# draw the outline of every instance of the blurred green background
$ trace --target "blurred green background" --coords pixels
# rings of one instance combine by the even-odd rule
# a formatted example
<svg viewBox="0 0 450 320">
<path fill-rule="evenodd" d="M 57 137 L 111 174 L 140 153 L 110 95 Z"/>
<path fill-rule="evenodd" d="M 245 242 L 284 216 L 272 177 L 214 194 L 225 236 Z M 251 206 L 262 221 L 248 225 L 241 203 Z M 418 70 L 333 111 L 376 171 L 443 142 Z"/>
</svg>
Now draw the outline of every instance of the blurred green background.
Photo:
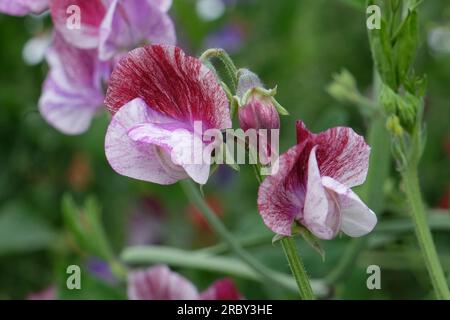
<svg viewBox="0 0 450 320">
<path fill-rule="evenodd" d="M 193 249 L 212 245 L 218 241 L 193 211 L 179 185 L 165 187 L 136 181 L 117 175 L 107 164 L 103 150 L 104 137 L 109 118 L 105 112 L 95 120 L 89 132 L 80 136 L 68 137 L 51 128 L 38 113 L 37 103 L 48 66 L 44 63 L 31 66 L 24 62 L 22 50 L 29 39 L 50 31 L 49 17 L 33 17 L 19 18 L 0 15 L 0 299 L 19 299 L 52 285 L 61 288 L 60 296 L 64 298 L 125 298 L 124 284 L 112 284 L 87 271 L 90 255 L 80 250 L 70 242 L 62 220 L 61 201 L 63 195 L 69 192 L 80 205 L 89 196 L 94 196 L 102 206 L 102 221 L 108 238 L 117 254 L 130 242 L 130 219 L 138 211 L 158 222 L 158 230 L 149 229 L 149 233 L 157 233 L 151 241 L 180 248 Z M 370 97 L 373 67 L 368 44 L 364 1 L 353 0 L 249 0 L 225 1 L 224 12 L 213 17 L 201 15 L 195 0 L 175 0 L 171 15 L 176 23 L 180 46 L 193 55 L 199 55 L 210 44 L 228 46 L 238 67 L 247 67 L 258 73 L 269 88 L 278 85 L 278 99 L 292 116 L 282 118 L 281 151 L 285 150 L 295 142 L 295 119 L 302 119 L 314 132 L 338 125 L 352 126 L 359 134 L 366 134 L 367 124 L 354 105 L 336 101 L 326 90 L 335 73 L 347 68 L 355 77 L 360 91 Z M 398 220 L 407 228 L 404 232 L 374 232 L 354 265 L 346 272 L 345 277 L 332 286 L 329 298 L 348 299 L 376 299 L 425 298 L 430 296 L 431 289 L 411 228 L 406 224 L 408 212 L 393 163 L 390 177 L 379 192 L 386 195 L 387 201 L 379 226 Z M 448 199 L 450 179 L 450 4 L 447 0 L 424 1 L 420 8 L 422 45 L 416 64 L 419 73 L 428 74 L 429 87 L 425 118 L 427 123 L 427 146 L 421 164 L 421 180 L 425 199 L 433 216 L 448 218 Z M 249 168 L 243 168 L 239 174 L 225 168 L 220 170 L 204 189 L 205 195 L 227 225 L 237 236 L 270 235 L 256 210 L 257 184 Z M 317 253 L 299 241 L 306 267 L 312 278 L 323 279 L 331 272 L 350 243 L 350 239 L 344 236 L 332 241 L 322 241 L 327 256 L 324 262 Z M 235 277 L 236 284 L 246 298 L 295 298 L 288 292 Z M 280 271 L 289 272 L 285 259 L 279 246 L 269 242 L 249 249 L 259 260 Z M 445 271 L 450 272 L 450 223 L 445 218 L 443 223 L 436 223 L 435 238 Z M 64 291 L 65 269 L 68 264 L 79 264 L 83 271 L 83 290 L 75 293 Z M 201 289 L 223 275 L 180 268 L 173 268 L 190 279 Z M 366 267 L 372 264 L 380 265 L 382 272 L 382 290 L 368 290 L 366 286 Z"/>
</svg>

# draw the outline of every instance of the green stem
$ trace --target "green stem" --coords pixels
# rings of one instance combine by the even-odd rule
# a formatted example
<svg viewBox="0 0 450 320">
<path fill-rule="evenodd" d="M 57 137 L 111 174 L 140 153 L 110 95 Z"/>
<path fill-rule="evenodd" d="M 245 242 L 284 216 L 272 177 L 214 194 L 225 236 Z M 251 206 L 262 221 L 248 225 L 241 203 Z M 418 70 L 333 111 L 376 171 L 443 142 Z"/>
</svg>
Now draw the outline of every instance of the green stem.
<svg viewBox="0 0 450 320">
<path fill-rule="evenodd" d="M 432 284 L 436 294 L 437 299 L 444 300 L 450 300 L 450 294 L 447 282 L 441 265 L 439 259 L 428 224 L 424 205 L 422 200 L 416 166 L 413 165 L 407 168 L 402 174 L 406 194 L 410 207 L 413 221 L 414 221 L 416 236 L 428 271 L 431 279 Z"/>
<path fill-rule="evenodd" d="M 190 180 L 184 180 L 180 182 L 186 194 L 192 202 L 199 210 L 215 232 L 229 247 L 233 252 L 238 257 L 247 265 L 256 272 L 260 274 L 265 279 L 273 284 L 281 286 L 287 289 L 292 288 L 284 282 L 281 282 L 278 275 L 268 268 L 263 265 L 240 246 L 240 244 L 236 241 L 234 236 L 230 233 L 228 231 L 216 215 L 209 207 L 200 195 L 194 183 Z"/>
<path fill-rule="evenodd" d="M 222 49 L 218 48 L 212 48 L 214 49 L 209 49 L 204 52 L 200 57 L 200 61 L 205 61 L 215 57 L 221 60 L 225 67 L 227 71 L 233 86 L 233 91 L 235 91 L 237 87 L 237 77 L 238 71 L 234 63 L 226 51 Z"/>
<path fill-rule="evenodd" d="M 315 298 L 309 281 L 308 276 L 300 258 L 297 251 L 293 237 L 284 237 L 281 241 L 284 251 L 293 275 L 297 284 L 299 290 L 300 296 L 302 300 L 314 300 Z"/>
</svg>

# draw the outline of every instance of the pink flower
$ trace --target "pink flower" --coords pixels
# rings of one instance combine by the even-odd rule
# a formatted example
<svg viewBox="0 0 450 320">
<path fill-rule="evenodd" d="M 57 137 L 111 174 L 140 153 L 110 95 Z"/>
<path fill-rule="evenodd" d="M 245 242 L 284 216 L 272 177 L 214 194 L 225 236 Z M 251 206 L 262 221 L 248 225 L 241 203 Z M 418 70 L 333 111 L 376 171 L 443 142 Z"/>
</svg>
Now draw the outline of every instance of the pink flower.
<svg viewBox="0 0 450 320">
<path fill-rule="evenodd" d="M 280 125 L 280 118 L 278 113 L 271 100 L 271 98 L 267 97 L 263 97 L 255 93 L 250 97 L 248 102 L 244 106 L 239 108 L 238 113 L 240 127 L 245 131 L 249 129 L 257 129 L 255 130 L 264 129 L 279 129 Z"/>
<path fill-rule="evenodd" d="M 49 0 L 0 0 L 0 12 L 16 16 L 23 16 L 31 13 L 38 14 L 44 12 L 48 8 L 48 4 Z"/>
<path fill-rule="evenodd" d="M 99 30 L 107 9 L 106 5 L 111 1 L 109 0 L 54 0 L 50 0 L 50 9 L 53 22 L 57 31 L 62 34 L 67 42 L 82 49 L 93 49 L 98 46 L 99 36 Z M 71 14 L 79 14 L 80 27 L 68 28 L 68 22 L 70 23 Z M 75 11 L 69 11 L 70 8 L 79 8 L 79 12 Z"/>
<path fill-rule="evenodd" d="M 47 77 L 39 103 L 39 107 L 42 115 L 53 127 L 66 134 L 81 134 L 87 130 L 93 118 L 103 106 L 104 96 L 103 86 L 107 83 L 113 66 L 128 49 L 132 49 L 144 42 L 173 44 L 176 40 L 174 26 L 166 12 L 171 7 L 171 1 L 163 0 L 50 0 L 50 7 L 53 20 L 56 30 L 53 43 L 47 55 L 47 60 L 50 66 L 50 71 Z M 80 20 L 81 24 L 80 28 L 68 28 L 67 23 L 70 18 L 70 6 L 78 6 L 79 10 Z"/>
<path fill-rule="evenodd" d="M 129 50 L 134 49 L 139 43 L 176 45 L 176 39 L 175 29 L 172 20 L 166 12 L 170 7 L 172 1 L 138 0 L 113 0 L 100 27 L 99 40 L 99 56 L 101 60 L 107 60 L 111 59 L 119 54 L 124 54 Z"/>
<path fill-rule="evenodd" d="M 106 157 L 114 170 L 123 175 L 137 179 L 160 184 L 170 184 L 189 177 L 203 185 L 208 179 L 210 166 L 207 162 L 193 163 L 192 159 L 204 149 L 203 137 L 194 131 L 194 122 L 200 122 L 204 129 L 223 129 L 232 127 L 226 94 L 218 83 L 214 74 L 196 58 L 186 56 L 181 49 L 173 46 L 154 45 L 137 49 L 129 53 L 117 66 L 112 74 L 105 102 L 114 116 L 107 131 L 105 142 Z"/>
<path fill-rule="evenodd" d="M 323 239 L 332 239 L 340 230 L 352 237 L 362 236 L 370 232 L 376 224 L 377 220 L 375 215 L 350 188 L 362 184 L 365 180 L 367 174 L 370 150 L 363 138 L 355 133 L 352 129 L 344 127 L 337 127 L 318 134 L 311 133 L 302 122 L 297 121 L 297 144 L 282 155 L 279 160 L 279 171 L 275 175 L 267 177 L 260 187 L 258 197 L 258 205 L 260 213 L 266 225 L 274 232 L 283 235 L 291 235 L 292 224 L 297 221 L 307 228 L 317 237 Z"/>
<path fill-rule="evenodd" d="M 130 272 L 128 276 L 128 297 L 132 300 L 239 300 L 241 297 L 232 281 L 228 279 L 223 279 L 215 282 L 202 293 L 199 293 L 194 285 L 188 280 L 182 276 L 170 270 L 167 266 L 161 265 L 140 271 Z"/>
<path fill-rule="evenodd" d="M 101 60 L 108 60 L 120 53 L 133 49 L 143 43 L 175 44 L 176 40 L 174 25 L 167 13 L 172 1 L 163 0 L 50 0 L 52 18 L 56 28 L 69 43 L 79 48 L 86 49 L 98 48 Z M 71 21 L 71 10 L 67 10 L 72 6 L 78 6 L 81 24 L 79 28 L 68 28 L 67 24 Z M 74 10 L 72 14 L 78 14 Z"/>
<path fill-rule="evenodd" d="M 55 285 L 51 285 L 46 288 L 45 288 L 40 291 L 28 294 L 26 298 L 28 300 L 57 300 L 57 289 Z"/>
<path fill-rule="evenodd" d="M 41 113 L 45 120 L 60 131 L 66 134 L 79 134 L 87 130 L 95 114 L 102 108 L 104 97 L 102 86 L 103 75 L 109 73 L 108 65 L 100 62 L 97 58 L 97 50 L 84 50 L 74 47 L 69 44 L 57 33 L 55 33 L 53 43 L 47 54 L 47 60 L 50 66 L 50 70 L 45 81 L 42 93 L 39 102 L 39 108 Z"/>
</svg>

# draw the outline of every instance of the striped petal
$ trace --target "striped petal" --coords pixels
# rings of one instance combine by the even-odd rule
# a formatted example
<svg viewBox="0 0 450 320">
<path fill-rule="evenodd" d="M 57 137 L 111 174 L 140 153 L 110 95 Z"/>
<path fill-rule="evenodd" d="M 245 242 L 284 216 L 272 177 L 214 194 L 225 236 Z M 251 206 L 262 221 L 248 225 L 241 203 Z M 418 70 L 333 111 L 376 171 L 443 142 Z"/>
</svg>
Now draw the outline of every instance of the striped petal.
<svg viewBox="0 0 450 320">
<path fill-rule="evenodd" d="M 361 184 L 365 181 L 367 174 L 369 162 L 370 148 L 365 142 L 363 137 L 355 133 L 351 128 L 345 127 L 338 127 L 332 128 L 318 134 L 311 133 L 301 121 L 297 121 L 297 139 L 298 143 L 308 141 L 309 147 L 318 146 L 317 153 L 317 160 L 320 170 L 321 176 L 329 176 L 346 185 L 350 188 Z"/>
<path fill-rule="evenodd" d="M 258 194 L 258 208 L 264 222 L 269 229 L 278 234 L 287 235 L 291 235 L 292 222 L 302 214 L 304 204 L 305 190 L 301 168 L 297 167 L 304 148 L 304 143 L 293 147 L 279 157 L 279 169 L 277 173 L 266 178 L 260 186 Z"/>
<path fill-rule="evenodd" d="M 111 77 L 107 94 L 106 103 L 112 113 L 117 112 L 123 105 L 137 97 L 141 97 L 149 107 L 162 114 L 193 127 L 194 121 L 201 121 L 205 129 L 210 128 L 222 129 L 231 127 L 231 122 L 227 98 L 222 88 L 218 83 L 214 74 L 196 58 L 186 56 L 180 48 L 162 45 L 154 45 L 134 50 L 119 62 Z"/>
<path fill-rule="evenodd" d="M 106 1 L 98 0 L 52 0 L 50 3 L 50 8 L 52 17 L 55 27 L 63 36 L 67 42 L 79 48 L 86 49 L 92 49 L 97 47 L 99 42 L 99 33 L 100 25 L 106 13 Z M 80 27 L 73 27 L 72 22 L 77 20 L 77 16 L 79 17 Z"/>
</svg>

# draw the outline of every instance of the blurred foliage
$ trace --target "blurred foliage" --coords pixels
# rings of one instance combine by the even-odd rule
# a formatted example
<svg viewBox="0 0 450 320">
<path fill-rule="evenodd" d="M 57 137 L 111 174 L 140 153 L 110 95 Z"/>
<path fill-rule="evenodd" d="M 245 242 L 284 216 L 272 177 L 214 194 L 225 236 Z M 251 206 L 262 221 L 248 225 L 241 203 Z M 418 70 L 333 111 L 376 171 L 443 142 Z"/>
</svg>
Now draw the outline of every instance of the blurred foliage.
<svg viewBox="0 0 450 320">
<path fill-rule="evenodd" d="M 110 117 L 105 113 L 97 118 L 88 133 L 80 136 L 67 137 L 52 129 L 40 116 L 36 106 L 47 69 L 45 63 L 27 67 L 22 58 L 22 49 L 28 39 L 49 30 L 51 22 L 33 17 L 17 18 L 0 15 L 0 216 L 0 299 L 23 298 L 52 284 L 58 285 L 61 298 L 124 298 L 123 283 L 110 286 L 87 271 L 87 257 L 79 254 L 67 239 L 60 202 L 66 193 L 72 194 L 77 203 L 81 203 L 90 195 L 94 195 L 103 208 L 101 220 L 114 252 L 117 256 L 127 243 L 127 221 L 142 199 L 151 198 L 159 204 L 165 223 L 162 243 L 184 249 L 196 249 L 217 243 L 217 239 L 189 213 L 188 203 L 179 186 L 161 186 L 135 181 L 115 174 L 105 159 L 103 147 L 105 131 Z M 301 119 L 315 132 L 332 126 L 347 125 L 364 135 L 367 128 L 366 120 L 351 102 L 344 100 L 337 101 L 326 92 L 335 74 L 344 69 L 348 70 L 356 80 L 359 92 L 370 98 L 373 66 L 368 44 L 364 1 L 352 0 L 333 1 L 319 0 L 243 0 L 229 6 L 224 16 L 214 21 L 203 21 L 197 14 L 194 0 L 175 0 L 171 14 L 176 22 L 181 47 L 198 56 L 205 48 L 205 40 L 212 32 L 230 24 L 238 25 L 243 31 L 242 47 L 232 55 L 238 67 L 248 67 L 259 74 L 268 87 L 278 86 L 278 100 L 292 115 L 282 118 L 281 150 L 285 150 L 295 142 L 295 119 Z M 420 169 L 424 196 L 431 209 L 443 205 L 450 189 L 450 89 L 450 52 L 435 52 L 425 40 L 436 26 L 450 27 L 450 3 L 446 0 L 424 1 L 420 9 L 421 33 L 420 51 L 416 63 L 419 73 L 427 74 L 429 85 L 425 115 L 427 126 L 428 140 Z M 348 271 L 348 277 L 334 287 L 332 298 L 356 299 L 423 298 L 428 296 L 430 289 L 425 271 L 422 267 L 412 230 L 396 234 L 374 234 L 353 269 Z M 242 168 L 239 173 L 224 169 L 219 170 L 204 189 L 205 195 L 220 200 L 217 208 L 228 227 L 238 236 L 269 234 L 256 210 L 257 185 L 250 168 Z M 299 239 L 299 245 L 310 275 L 314 278 L 324 278 L 334 267 L 349 243 L 348 237 L 320 243 L 326 252 L 325 262 L 310 248 Z M 391 178 L 384 183 L 388 206 L 380 222 L 408 216 L 397 175 L 393 169 Z M 280 248 L 269 241 L 266 245 L 249 248 L 259 260 L 279 271 L 289 272 Z M 245 297 L 252 298 L 294 298 L 284 291 L 236 278 L 236 282 Z M 66 266 L 79 263 L 85 276 L 83 293 L 69 292 L 64 289 Z M 369 291 L 366 286 L 366 266 L 377 263 L 382 268 L 382 290 Z M 195 270 L 177 269 L 193 281 L 201 289 L 221 275 Z M 450 233 L 446 228 L 435 231 L 437 247 L 444 258 L 450 255 Z M 443 258 L 444 269 L 449 270 L 450 260 Z M 449 216 L 448 209 L 437 214 Z"/>
</svg>

